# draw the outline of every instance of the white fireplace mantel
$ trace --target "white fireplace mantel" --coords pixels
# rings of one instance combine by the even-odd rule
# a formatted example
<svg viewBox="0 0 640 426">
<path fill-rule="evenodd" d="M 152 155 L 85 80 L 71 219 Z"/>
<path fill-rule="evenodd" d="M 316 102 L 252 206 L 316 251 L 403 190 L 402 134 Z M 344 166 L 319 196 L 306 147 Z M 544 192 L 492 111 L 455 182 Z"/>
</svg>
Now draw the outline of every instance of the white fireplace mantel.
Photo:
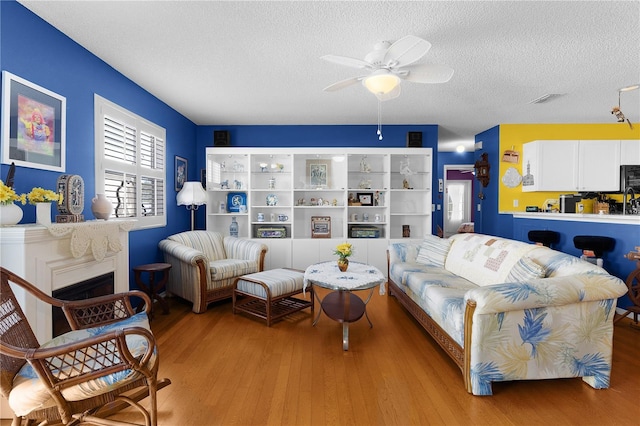
<svg viewBox="0 0 640 426">
<path fill-rule="evenodd" d="M 54 291 L 106 273 L 114 272 L 114 288 L 116 293 L 129 290 L 129 232 L 136 220 L 117 219 L 106 221 L 90 221 L 74 224 L 53 224 L 48 228 L 42 225 L 32 224 L 0 227 L 0 264 L 30 282 L 49 295 Z M 52 327 L 51 310 L 47 304 L 40 302 L 18 289 L 14 289 L 19 302 L 24 311 L 39 341 L 43 343 L 52 338 Z"/>
</svg>

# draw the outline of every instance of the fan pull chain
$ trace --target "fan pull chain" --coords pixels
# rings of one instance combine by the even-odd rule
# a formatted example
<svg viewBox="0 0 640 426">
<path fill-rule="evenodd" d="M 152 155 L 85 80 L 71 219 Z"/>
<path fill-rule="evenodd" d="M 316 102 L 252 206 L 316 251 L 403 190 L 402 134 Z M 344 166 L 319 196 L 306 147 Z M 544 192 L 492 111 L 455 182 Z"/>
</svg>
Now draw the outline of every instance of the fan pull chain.
<svg viewBox="0 0 640 426">
<path fill-rule="evenodd" d="M 380 141 L 384 139 L 383 138 L 381 127 L 381 102 L 378 98 L 378 127 L 377 132 L 378 138 Z"/>
</svg>

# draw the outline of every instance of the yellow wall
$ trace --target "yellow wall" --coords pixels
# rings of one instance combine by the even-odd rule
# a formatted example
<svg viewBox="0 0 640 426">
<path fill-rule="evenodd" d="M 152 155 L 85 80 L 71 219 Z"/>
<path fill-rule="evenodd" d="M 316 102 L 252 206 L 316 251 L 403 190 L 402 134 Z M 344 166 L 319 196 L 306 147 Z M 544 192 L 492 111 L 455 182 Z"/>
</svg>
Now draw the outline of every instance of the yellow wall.
<svg viewBox="0 0 640 426">
<path fill-rule="evenodd" d="M 640 123 L 635 123 L 632 130 L 626 123 L 613 123 L 609 124 L 500 124 L 499 202 L 499 212 L 520 211 L 525 211 L 526 206 L 536 206 L 541 207 L 546 199 L 557 199 L 561 193 L 555 192 L 522 192 L 522 184 L 514 188 L 510 188 L 503 184 L 501 179 L 509 167 L 514 167 L 523 175 L 522 164 L 522 145 L 533 140 L 605 140 L 640 139 Z M 520 156 L 517 164 L 502 161 L 502 154 L 506 150 L 514 150 L 519 152 Z M 518 200 L 518 207 L 514 207 L 514 200 Z"/>
</svg>

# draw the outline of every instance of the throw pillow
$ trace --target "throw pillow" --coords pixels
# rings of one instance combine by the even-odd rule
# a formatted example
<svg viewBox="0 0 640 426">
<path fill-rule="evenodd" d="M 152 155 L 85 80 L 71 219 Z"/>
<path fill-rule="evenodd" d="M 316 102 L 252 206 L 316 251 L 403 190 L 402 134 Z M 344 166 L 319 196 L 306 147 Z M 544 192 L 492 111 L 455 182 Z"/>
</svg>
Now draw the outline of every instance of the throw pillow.
<svg viewBox="0 0 640 426">
<path fill-rule="evenodd" d="M 428 235 L 421 244 L 416 261 L 418 263 L 431 265 L 439 267 L 444 267 L 445 260 L 451 246 L 452 240 L 440 238 L 432 235 Z"/>
<path fill-rule="evenodd" d="M 544 278 L 546 274 L 545 269 L 530 258 L 528 257 L 522 257 L 513 267 L 506 279 L 506 282 L 526 282 L 533 279 Z"/>
</svg>

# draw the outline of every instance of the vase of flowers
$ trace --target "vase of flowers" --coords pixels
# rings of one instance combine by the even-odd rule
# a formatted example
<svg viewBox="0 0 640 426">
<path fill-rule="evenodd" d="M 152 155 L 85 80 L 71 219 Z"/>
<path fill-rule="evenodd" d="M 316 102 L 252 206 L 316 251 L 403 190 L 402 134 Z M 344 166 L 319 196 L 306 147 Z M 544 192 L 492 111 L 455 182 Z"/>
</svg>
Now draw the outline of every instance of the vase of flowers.
<svg viewBox="0 0 640 426">
<path fill-rule="evenodd" d="M 341 272 L 345 272 L 347 270 L 349 263 L 348 257 L 352 255 L 352 244 L 346 243 L 339 244 L 333 252 L 339 257 L 337 263 L 338 267 Z"/>
<path fill-rule="evenodd" d="M 23 210 L 14 203 L 20 201 L 23 205 L 26 204 L 26 194 L 17 194 L 12 187 L 8 186 L 0 179 L 0 225 L 16 225 L 23 218 Z"/>
<path fill-rule="evenodd" d="M 34 187 L 26 196 L 29 203 L 36 206 L 36 223 L 47 226 L 51 224 L 51 202 L 60 202 L 63 200 L 63 196 L 51 190 L 46 190 L 40 187 Z"/>
</svg>

